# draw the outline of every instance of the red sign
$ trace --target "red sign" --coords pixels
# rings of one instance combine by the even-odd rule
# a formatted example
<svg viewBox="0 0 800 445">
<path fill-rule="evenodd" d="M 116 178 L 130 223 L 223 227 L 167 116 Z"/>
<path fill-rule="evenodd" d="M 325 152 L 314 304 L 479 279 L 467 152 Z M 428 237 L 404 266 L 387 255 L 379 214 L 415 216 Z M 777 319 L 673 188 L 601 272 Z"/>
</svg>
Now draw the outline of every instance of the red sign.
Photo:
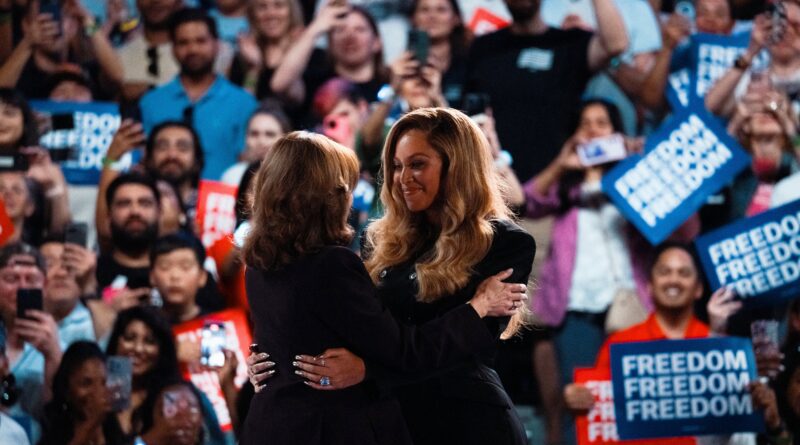
<svg viewBox="0 0 800 445">
<path fill-rule="evenodd" d="M 248 348 L 252 341 L 252 337 L 245 312 L 239 309 L 230 309 L 223 311 L 217 312 L 173 327 L 176 343 L 187 341 L 200 343 L 203 326 L 208 321 L 218 322 L 224 325 L 226 337 L 226 348 L 235 352 L 238 360 L 238 366 L 236 370 L 235 385 L 239 388 L 248 381 L 246 359 Z M 222 431 L 229 431 L 232 427 L 230 415 L 221 387 L 218 376 L 216 372 L 202 367 L 198 364 L 191 364 L 183 368 L 185 378 L 190 381 L 201 391 L 206 395 L 213 406 Z"/>
<path fill-rule="evenodd" d="M 14 232 L 14 227 L 13 223 L 7 214 L 5 208 L 4 202 L 0 198 L 0 246 L 4 245 L 13 234 Z"/>
<path fill-rule="evenodd" d="M 475 36 L 478 36 L 499 30 L 508 26 L 509 22 L 501 17 L 482 7 L 476 8 L 471 20 L 469 21 L 468 28 L 472 31 Z"/>
<path fill-rule="evenodd" d="M 199 184 L 197 214 L 197 226 L 200 232 L 203 244 L 207 249 L 216 241 L 224 236 L 233 234 L 236 222 L 235 207 L 237 192 L 237 187 L 219 182 L 203 180 Z"/>
<path fill-rule="evenodd" d="M 690 437 L 663 439 L 633 440 L 622 441 L 618 439 L 614 406 L 612 385 L 610 372 L 606 370 L 583 368 L 577 368 L 574 372 L 574 382 L 584 384 L 592 393 L 594 397 L 594 404 L 591 410 L 585 415 L 576 416 L 575 420 L 578 445 L 612 445 L 616 444 L 627 445 L 694 445 L 696 441 Z"/>
</svg>

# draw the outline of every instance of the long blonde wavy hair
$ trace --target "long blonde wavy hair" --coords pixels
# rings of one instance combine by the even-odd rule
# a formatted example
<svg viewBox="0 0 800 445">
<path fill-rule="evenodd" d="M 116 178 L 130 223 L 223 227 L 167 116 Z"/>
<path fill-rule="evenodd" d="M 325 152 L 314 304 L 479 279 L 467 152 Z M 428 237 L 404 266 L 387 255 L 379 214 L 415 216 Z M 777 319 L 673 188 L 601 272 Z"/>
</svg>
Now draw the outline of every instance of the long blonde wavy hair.
<svg viewBox="0 0 800 445">
<path fill-rule="evenodd" d="M 382 156 L 384 181 L 381 191 L 381 199 L 385 207 L 384 216 L 371 224 L 368 229 L 367 240 L 372 249 L 365 264 L 373 280 L 377 282 L 382 269 L 403 263 L 411 259 L 426 240 L 425 235 L 433 230 L 439 230 L 432 253 L 416 266 L 419 288 L 418 301 L 431 302 L 443 296 L 454 293 L 467 284 L 474 267 L 488 252 L 493 238 L 492 220 L 509 219 L 511 214 L 502 197 L 500 185 L 496 177 L 487 140 L 477 125 L 460 111 L 440 108 L 422 108 L 409 113 L 396 122 L 388 135 Z M 418 130 L 425 134 L 428 142 L 438 153 L 443 161 L 439 195 L 434 205 L 439 206 L 440 223 L 438 228 L 431 228 L 423 214 L 410 212 L 394 179 L 394 159 L 398 141 L 410 130 Z"/>
</svg>

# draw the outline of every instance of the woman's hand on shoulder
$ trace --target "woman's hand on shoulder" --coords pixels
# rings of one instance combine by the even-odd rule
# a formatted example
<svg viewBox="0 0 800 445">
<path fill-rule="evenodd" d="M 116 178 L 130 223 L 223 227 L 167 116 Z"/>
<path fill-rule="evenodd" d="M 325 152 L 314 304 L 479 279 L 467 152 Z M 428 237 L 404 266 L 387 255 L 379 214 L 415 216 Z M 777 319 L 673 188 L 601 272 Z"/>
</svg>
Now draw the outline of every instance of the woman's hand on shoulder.
<svg viewBox="0 0 800 445">
<path fill-rule="evenodd" d="M 344 348 L 333 348 L 325 351 L 318 356 L 298 355 L 293 363 L 296 369 L 295 373 L 306 379 L 305 384 L 317 390 L 332 390 L 343 389 L 360 383 L 365 379 L 366 373 L 365 363 L 361 358 Z"/>
<path fill-rule="evenodd" d="M 257 352 L 257 345 L 254 344 L 250 346 L 251 351 L 246 360 L 249 380 L 254 387 L 255 392 L 258 393 L 266 387 L 266 383 L 262 383 L 264 382 L 275 374 L 276 370 L 273 369 L 276 363 L 268 360 L 270 354 Z"/>
<path fill-rule="evenodd" d="M 514 269 L 508 269 L 486 279 L 479 285 L 473 298 L 468 302 L 482 318 L 488 316 L 496 317 L 511 316 L 525 303 L 527 286 L 519 283 L 504 283 L 503 281 L 512 275 Z"/>
</svg>

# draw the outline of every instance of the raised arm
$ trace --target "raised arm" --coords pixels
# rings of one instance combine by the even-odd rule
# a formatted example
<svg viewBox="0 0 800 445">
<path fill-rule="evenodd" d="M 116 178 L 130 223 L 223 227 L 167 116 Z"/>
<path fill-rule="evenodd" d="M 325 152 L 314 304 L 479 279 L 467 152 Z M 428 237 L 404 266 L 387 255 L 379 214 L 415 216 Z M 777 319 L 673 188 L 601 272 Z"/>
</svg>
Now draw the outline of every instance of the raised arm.
<svg viewBox="0 0 800 445">
<path fill-rule="evenodd" d="M 342 22 L 348 10 L 347 6 L 335 6 L 332 1 L 328 1 L 320 10 L 316 17 L 287 52 L 271 79 L 270 86 L 275 93 L 297 103 L 303 102 L 306 93 L 302 80 L 302 75 L 308 64 L 314 49 L 317 39 L 337 25 Z"/>
<path fill-rule="evenodd" d="M 653 110 L 659 110 L 663 108 L 666 88 L 670 72 L 671 59 L 675 49 L 685 37 L 689 35 L 690 25 L 686 18 L 678 14 L 672 14 L 666 22 L 661 26 L 662 38 L 662 48 L 656 53 L 653 67 L 643 81 L 638 95 L 639 101 L 647 108 Z"/>
<path fill-rule="evenodd" d="M 593 71 L 597 71 L 605 67 L 611 59 L 623 53 L 626 49 L 628 45 L 628 39 L 624 23 L 617 9 L 612 0 L 593 0 L 597 21 L 597 28 L 596 33 L 592 38 L 589 45 L 588 56 L 588 66 Z"/>
<path fill-rule="evenodd" d="M 724 116 L 730 116 L 734 111 L 736 99 L 734 93 L 737 86 L 753 60 L 764 47 L 770 34 L 771 22 L 764 14 L 756 17 L 752 31 L 750 43 L 745 53 L 739 58 L 741 65 L 733 65 L 722 77 L 718 79 L 707 93 L 705 99 L 705 104 L 709 111 L 717 115 Z"/>
</svg>

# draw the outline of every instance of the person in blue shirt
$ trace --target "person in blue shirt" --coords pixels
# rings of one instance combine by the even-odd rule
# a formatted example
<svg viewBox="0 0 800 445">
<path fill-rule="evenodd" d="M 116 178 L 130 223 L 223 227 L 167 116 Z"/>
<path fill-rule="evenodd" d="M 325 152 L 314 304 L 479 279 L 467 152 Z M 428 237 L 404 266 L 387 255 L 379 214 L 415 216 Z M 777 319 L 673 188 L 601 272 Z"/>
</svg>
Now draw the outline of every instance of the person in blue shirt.
<svg viewBox="0 0 800 445">
<path fill-rule="evenodd" d="M 205 165 L 201 173 L 203 179 L 218 180 L 226 168 L 236 163 L 243 146 L 247 120 L 257 105 L 256 100 L 248 93 L 214 72 L 214 63 L 219 47 L 218 36 L 215 22 L 201 9 L 188 8 L 175 12 L 170 29 L 174 55 L 180 67 L 180 73 L 170 82 L 147 93 L 140 102 L 143 128 L 149 133 L 157 124 L 167 120 L 181 120 L 196 129 L 204 151 Z"/>
</svg>

